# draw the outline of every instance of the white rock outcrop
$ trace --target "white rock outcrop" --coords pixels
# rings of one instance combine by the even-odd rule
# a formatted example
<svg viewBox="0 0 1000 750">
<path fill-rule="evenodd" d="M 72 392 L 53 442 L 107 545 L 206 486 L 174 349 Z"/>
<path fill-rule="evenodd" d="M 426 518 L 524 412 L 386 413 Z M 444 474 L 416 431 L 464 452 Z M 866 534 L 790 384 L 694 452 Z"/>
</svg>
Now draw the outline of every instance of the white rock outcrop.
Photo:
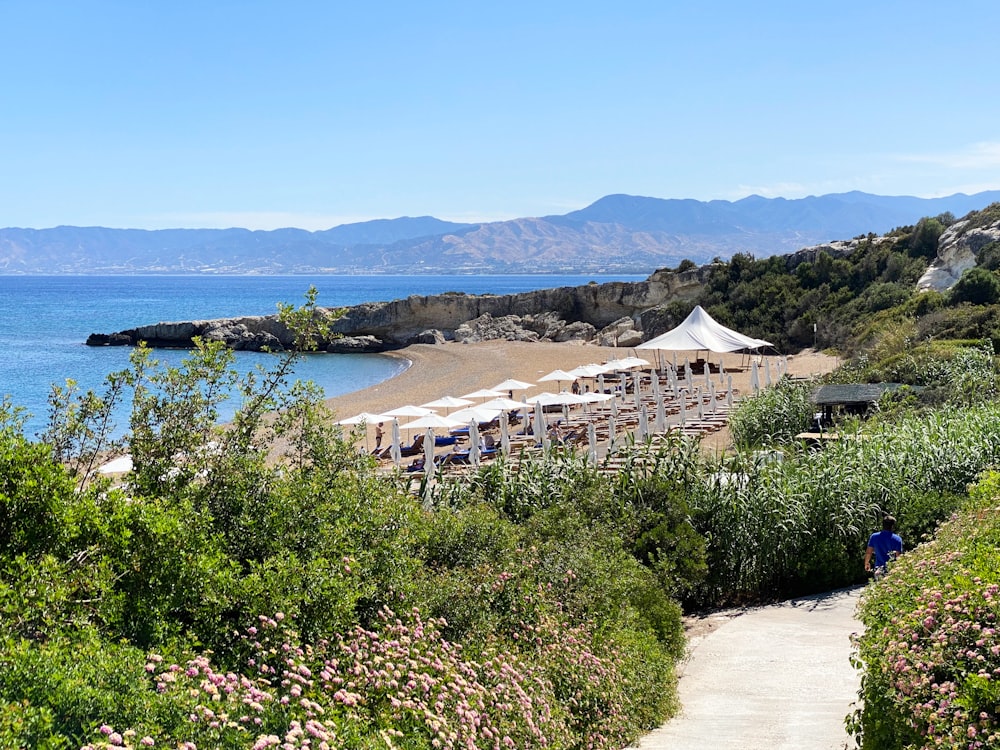
<svg viewBox="0 0 1000 750">
<path fill-rule="evenodd" d="M 931 264 L 918 281 L 917 288 L 921 291 L 935 290 L 943 291 L 952 287 L 961 277 L 964 272 L 977 265 L 977 260 L 980 250 L 991 243 L 1000 241 L 1000 221 L 985 227 L 969 228 L 969 220 L 962 220 L 948 227 L 939 239 L 937 257 Z"/>
</svg>

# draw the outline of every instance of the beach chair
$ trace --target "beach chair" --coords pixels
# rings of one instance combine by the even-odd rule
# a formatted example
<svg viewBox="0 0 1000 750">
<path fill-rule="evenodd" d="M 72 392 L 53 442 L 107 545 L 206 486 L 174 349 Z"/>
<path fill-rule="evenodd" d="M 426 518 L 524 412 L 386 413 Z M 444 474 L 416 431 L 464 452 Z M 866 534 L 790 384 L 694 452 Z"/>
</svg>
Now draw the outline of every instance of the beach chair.
<svg viewBox="0 0 1000 750">
<path fill-rule="evenodd" d="M 404 457 L 414 456 L 423 451 L 424 433 L 419 433 L 414 439 L 410 446 L 402 446 L 400 450 L 400 455 Z"/>
</svg>

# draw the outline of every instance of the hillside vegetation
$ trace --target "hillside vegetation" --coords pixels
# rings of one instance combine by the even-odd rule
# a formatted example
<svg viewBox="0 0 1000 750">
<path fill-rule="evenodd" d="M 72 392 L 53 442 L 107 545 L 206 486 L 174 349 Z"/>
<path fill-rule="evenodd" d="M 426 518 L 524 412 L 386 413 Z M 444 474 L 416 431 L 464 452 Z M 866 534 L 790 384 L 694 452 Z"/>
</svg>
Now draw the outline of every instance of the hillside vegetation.
<svg viewBox="0 0 1000 750">
<path fill-rule="evenodd" d="M 273 367 L 238 382 L 230 367 L 234 355 L 217 344 L 201 343 L 180 368 L 162 368 L 141 347 L 101 393 L 81 394 L 68 385 L 53 392 L 50 429 L 40 444 L 25 440 L 16 405 L 0 409 L 0 747 L 361 748 L 620 748 L 674 712 L 674 668 L 684 651 L 681 611 L 824 590 L 863 581 L 862 549 L 884 512 L 895 514 L 909 551 L 967 502 L 968 486 L 1000 461 L 1000 407 L 992 335 L 993 305 L 968 299 L 960 286 L 948 294 L 917 295 L 911 290 L 949 218 L 943 215 L 879 238 L 862 237 L 851 254 L 764 261 L 742 256 L 718 267 L 704 294 L 714 315 L 749 332 L 809 339 L 811 315 L 830 316 L 842 348 L 855 356 L 838 378 L 903 378 L 924 388 L 888 397 L 871 420 L 841 425 L 844 439 L 820 452 L 794 442 L 797 426 L 811 411 L 804 384 L 785 381 L 744 402 L 733 419 L 738 448 L 726 457 L 708 458 L 682 437 L 659 447 L 636 443 L 623 449 L 624 469 L 606 474 L 577 455 L 555 450 L 513 472 L 501 461 L 482 466 L 471 479 L 413 493 L 405 480 L 381 473 L 334 427 L 314 388 L 286 380 L 294 354 L 276 355 Z M 911 721 L 875 659 L 866 653 L 866 706 L 897 705 L 882 723 L 870 713 L 854 720 L 868 747 L 885 747 L 884 734 Z M 136 466 L 126 485 L 114 486 L 92 473 L 100 457 L 115 449 L 130 451 Z M 281 311 L 304 350 L 318 333 L 314 295 L 300 308 Z M 132 404 L 129 438 L 117 445 L 107 418 L 116 400 Z M 216 427 L 222 392 L 236 386 L 243 404 L 228 429 Z M 1000 648 L 993 627 L 979 634 L 971 660 Z M 993 732 L 991 720 L 956 714 L 964 731 Z M 983 561 L 997 560 L 992 535 L 979 538 Z M 987 684 L 970 680 L 976 696 L 994 697 Z M 934 338 L 958 330 L 975 341 Z M 979 504 L 982 517 L 995 517 L 995 507 Z"/>
<path fill-rule="evenodd" d="M 957 221 L 948 213 L 894 230 L 883 236 L 868 234 L 852 241 L 792 254 L 759 259 L 739 253 L 728 262 L 714 263 L 705 287 L 692 299 L 649 312 L 642 323 L 651 337 L 678 324 L 697 303 L 720 322 L 747 334 L 772 341 L 780 352 L 794 352 L 814 345 L 852 355 L 878 347 L 882 337 L 906 334 L 915 342 L 942 339 L 988 339 L 1000 343 L 1000 325 L 996 303 L 1000 301 L 1000 250 L 993 244 L 980 249 L 979 266 L 969 271 L 948 293 L 917 291 L 917 282 L 937 255 L 938 240 L 946 228 Z M 969 229 L 1000 223 L 1000 203 L 965 216 Z"/>
</svg>

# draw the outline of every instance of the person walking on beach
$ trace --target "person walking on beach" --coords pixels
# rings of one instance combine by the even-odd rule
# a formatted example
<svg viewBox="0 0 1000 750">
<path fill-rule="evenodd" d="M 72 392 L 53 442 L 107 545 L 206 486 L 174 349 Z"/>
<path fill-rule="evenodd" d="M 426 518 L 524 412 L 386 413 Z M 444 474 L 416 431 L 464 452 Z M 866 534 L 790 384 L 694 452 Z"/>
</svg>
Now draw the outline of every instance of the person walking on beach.
<svg viewBox="0 0 1000 750">
<path fill-rule="evenodd" d="M 887 573 L 887 564 L 903 552 L 903 543 L 901 537 L 894 532 L 895 518 L 887 514 L 883 519 L 881 531 L 872 534 L 869 539 L 864 560 L 865 572 L 872 572 L 872 559 L 874 555 L 874 572 L 876 580 Z"/>
</svg>

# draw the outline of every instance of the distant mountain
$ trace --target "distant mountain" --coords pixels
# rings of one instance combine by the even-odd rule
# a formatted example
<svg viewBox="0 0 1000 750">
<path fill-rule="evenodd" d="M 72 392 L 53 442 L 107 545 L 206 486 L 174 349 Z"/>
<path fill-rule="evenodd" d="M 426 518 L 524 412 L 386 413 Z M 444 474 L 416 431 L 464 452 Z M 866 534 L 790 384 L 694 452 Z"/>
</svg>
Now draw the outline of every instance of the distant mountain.
<svg viewBox="0 0 1000 750">
<path fill-rule="evenodd" d="M 852 192 L 791 200 L 751 196 L 734 202 L 663 199 L 611 194 L 582 209 L 561 215 L 478 224 L 447 222 L 429 216 L 386 219 L 343 225 L 314 233 L 294 228 L 270 231 L 193 229 L 145 230 L 61 226 L 49 229 L 0 228 L 0 274 L 233 273 L 361 273 L 648 272 L 663 267 L 673 267 L 686 258 L 699 263 L 745 251 L 760 257 L 790 252 L 806 246 L 874 232 L 880 233 L 949 211 L 958 216 L 1000 200 L 1000 191 L 931 199 Z"/>
</svg>

